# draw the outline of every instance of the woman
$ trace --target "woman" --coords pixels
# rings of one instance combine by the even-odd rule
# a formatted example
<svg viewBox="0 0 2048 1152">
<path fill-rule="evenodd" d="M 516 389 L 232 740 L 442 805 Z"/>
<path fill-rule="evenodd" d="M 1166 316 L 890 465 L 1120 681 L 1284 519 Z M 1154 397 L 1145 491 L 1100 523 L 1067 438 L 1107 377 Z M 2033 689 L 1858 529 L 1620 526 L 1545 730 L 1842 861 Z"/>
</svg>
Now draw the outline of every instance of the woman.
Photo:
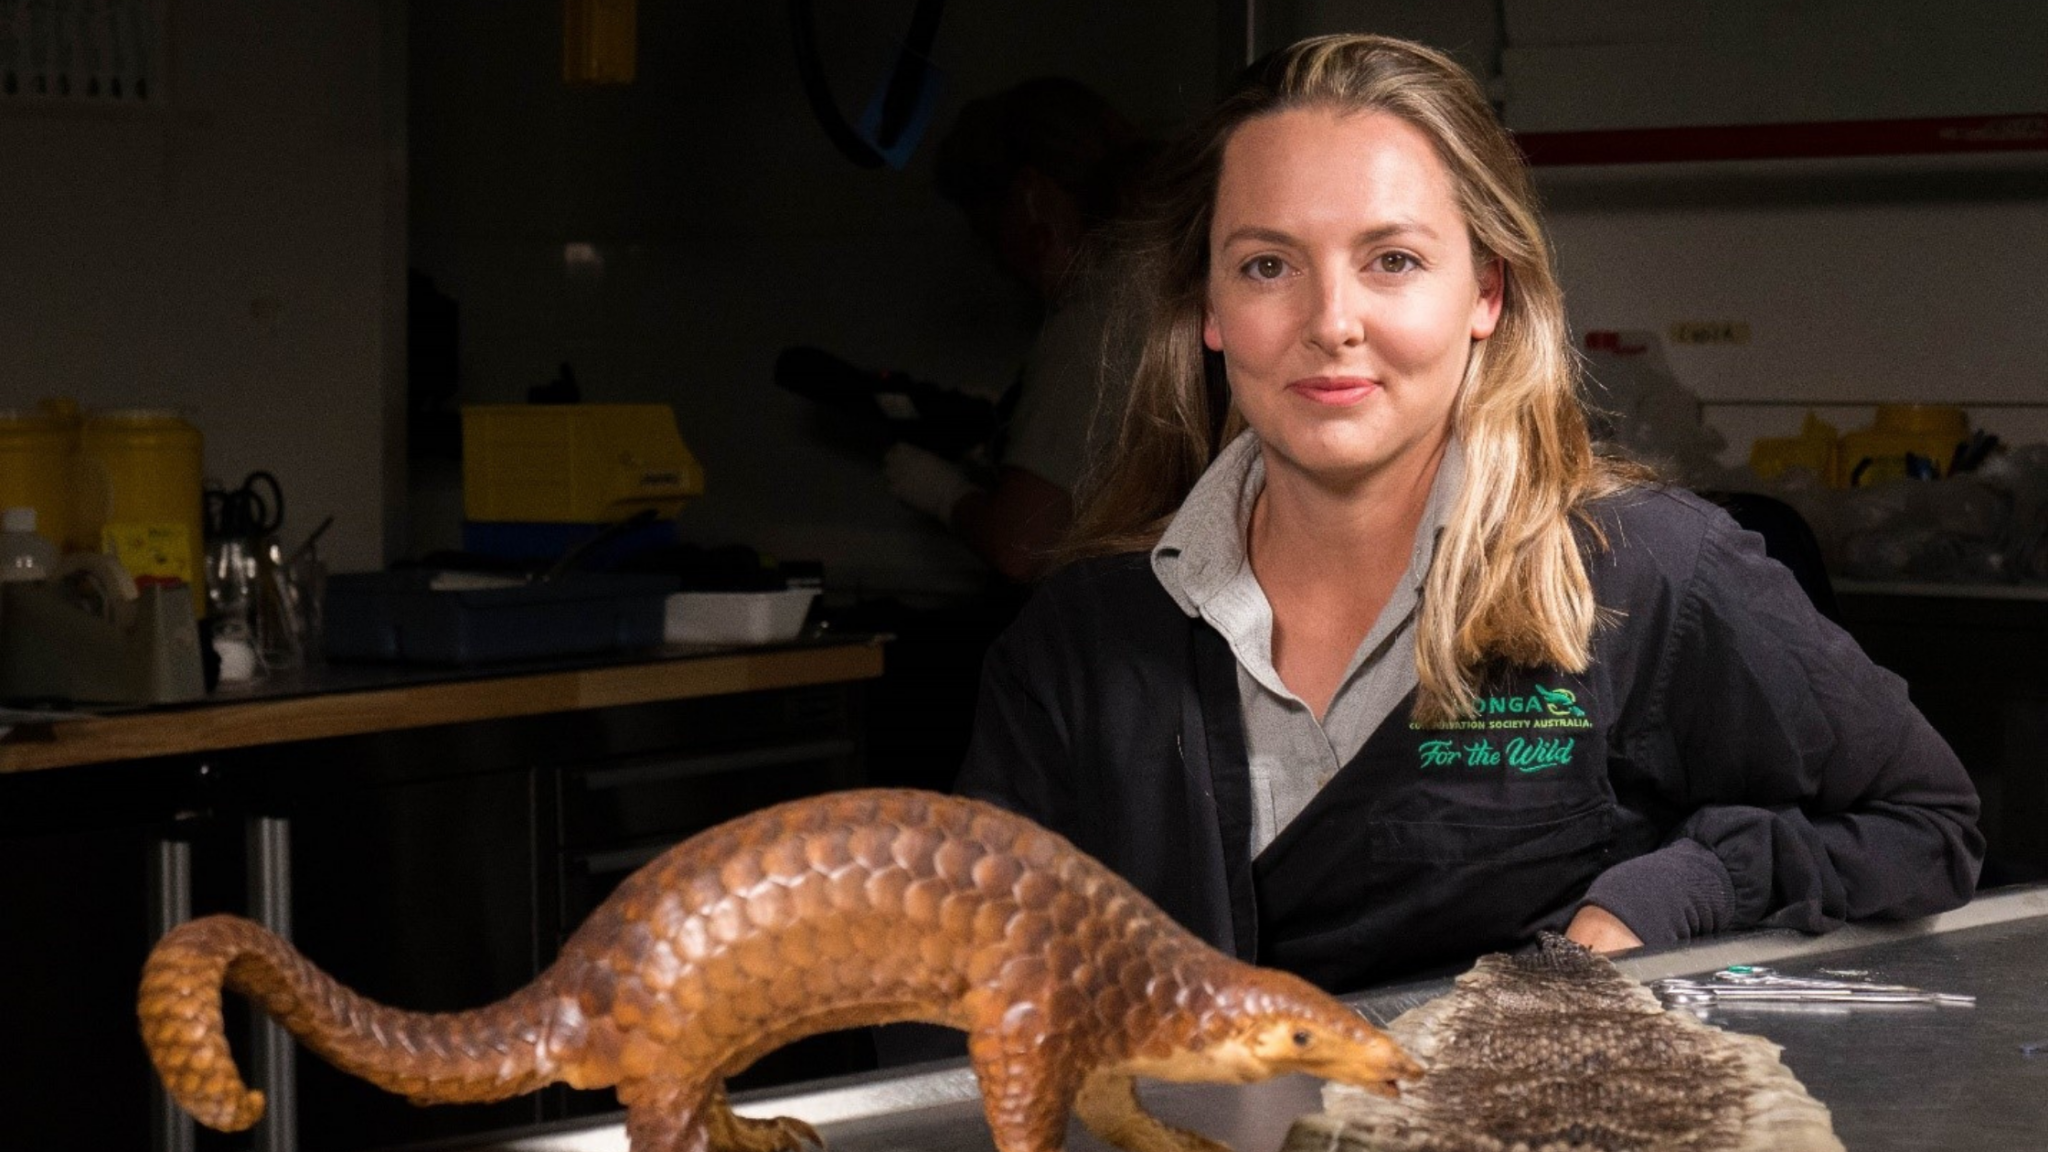
<svg viewBox="0 0 2048 1152">
<path fill-rule="evenodd" d="M 1059 828 L 1218 945 L 1342 990 L 1525 942 L 1548 928 L 1605 951 L 1763 925 L 1823 931 L 1848 919 L 1928 914 L 1968 900 L 1982 853 L 1975 794 L 1958 761 L 1907 701 L 1903 686 L 1814 613 L 1790 575 L 1712 506 L 1593 453 L 1579 406 L 1560 293 L 1523 163 L 1469 76 L 1434 51 L 1381 37 L 1306 40 L 1260 65 L 1167 164 L 1159 207 L 1138 246 L 1150 305 L 1117 451 L 1077 527 L 1076 561 L 1055 574 L 988 657 L 974 743 L 958 786 Z"/>
</svg>

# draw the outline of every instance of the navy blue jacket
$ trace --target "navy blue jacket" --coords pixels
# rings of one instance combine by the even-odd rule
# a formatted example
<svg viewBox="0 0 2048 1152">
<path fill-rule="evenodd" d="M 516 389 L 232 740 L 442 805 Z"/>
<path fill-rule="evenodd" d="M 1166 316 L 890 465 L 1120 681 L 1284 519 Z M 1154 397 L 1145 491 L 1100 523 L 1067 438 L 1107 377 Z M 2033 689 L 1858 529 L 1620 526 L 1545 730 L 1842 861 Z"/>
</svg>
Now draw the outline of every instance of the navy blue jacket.
<svg viewBox="0 0 2048 1152">
<path fill-rule="evenodd" d="M 1249 778 L 1234 658 L 1217 632 L 1180 611 L 1139 553 L 1074 564 L 1051 577 L 987 656 L 973 742 L 957 788 L 1040 820 L 1124 875 L 1191 930 L 1231 952 L 1344 991 L 1528 942 L 1539 929 L 1561 930 L 1582 902 L 1601 904 L 1651 945 L 1760 925 L 1822 932 L 1851 919 L 1914 917 L 1968 901 L 1983 852 L 1976 793 L 1956 757 L 1909 702 L 1903 681 L 1870 663 L 1849 636 L 1817 614 L 1790 574 L 1719 509 L 1684 492 L 1642 488 L 1596 503 L 1581 545 L 1602 617 L 1587 672 L 1502 668 L 1489 675 L 1478 714 L 1447 728 L 1416 727 L 1410 699 L 1256 859 L 1249 852 Z"/>
</svg>

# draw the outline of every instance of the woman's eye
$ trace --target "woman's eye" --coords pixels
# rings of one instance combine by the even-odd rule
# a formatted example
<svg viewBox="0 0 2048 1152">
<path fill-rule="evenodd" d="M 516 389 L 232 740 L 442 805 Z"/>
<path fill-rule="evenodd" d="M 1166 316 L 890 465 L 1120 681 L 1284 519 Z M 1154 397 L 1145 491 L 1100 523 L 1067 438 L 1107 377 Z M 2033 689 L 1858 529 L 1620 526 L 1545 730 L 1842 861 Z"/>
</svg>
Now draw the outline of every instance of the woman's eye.
<svg viewBox="0 0 2048 1152">
<path fill-rule="evenodd" d="M 1399 274 L 1411 271 L 1420 266 L 1419 261 L 1407 253 L 1389 252 L 1378 257 L 1372 262 L 1376 271 Z"/>
<path fill-rule="evenodd" d="M 1259 256 L 1247 261 L 1241 270 L 1251 279 L 1259 281 L 1269 281 L 1278 279 L 1286 273 L 1287 266 L 1284 260 L 1275 256 Z"/>
</svg>

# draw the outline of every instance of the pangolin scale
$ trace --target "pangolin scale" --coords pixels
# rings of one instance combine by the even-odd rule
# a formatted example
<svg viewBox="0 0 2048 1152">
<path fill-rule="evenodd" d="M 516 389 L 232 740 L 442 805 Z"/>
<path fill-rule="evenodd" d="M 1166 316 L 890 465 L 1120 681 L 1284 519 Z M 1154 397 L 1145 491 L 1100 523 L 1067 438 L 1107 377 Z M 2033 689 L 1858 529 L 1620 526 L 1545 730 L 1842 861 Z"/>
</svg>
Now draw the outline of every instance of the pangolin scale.
<svg viewBox="0 0 2048 1152">
<path fill-rule="evenodd" d="M 1667 1012 L 1651 992 L 1620 973 L 1609 961 L 1560 936 L 1546 935 L 1529 954 L 1484 956 L 1448 993 L 1396 1018 L 1386 1030 L 1429 1069 L 1427 1077 L 1394 1101 L 1332 1087 L 1325 1088 L 1325 1112 L 1295 1122 L 1281 1152 L 1842 1152 L 1826 1107 L 1812 1098 L 1778 1059 L 1779 1047 L 1762 1038 L 1722 1031 L 1681 1012 Z"/>
<path fill-rule="evenodd" d="M 994 806 L 927 792 L 876 790 L 829 794 L 765 809 L 692 837 L 629 877 L 565 944 L 557 961 L 533 983 L 492 1006 L 451 1014 L 411 1013 L 372 1003 L 341 987 L 279 938 L 240 917 L 208 916 L 168 932 L 145 963 L 138 1001 L 142 1035 L 168 1092 L 203 1124 L 230 1131 L 250 1126 L 264 1104 L 239 1078 L 221 1028 L 221 988 L 239 990 L 337 1067 L 422 1103 L 496 1100 L 554 1083 L 617 1089 L 633 1152 L 791 1149 L 818 1136 L 800 1120 L 740 1118 L 727 1106 L 723 1081 L 767 1052 L 809 1033 L 882 1022 L 920 1020 L 965 1029 L 994 1142 L 1001 1152 L 1052 1152 L 1063 1145 L 1070 1112 L 1111 1143 L 1134 1152 L 1207 1152 L 1221 1146 L 1158 1121 L 1138 1107 L 1133 1077 L 1244 1082 L 1300 1070 L 1386 1094 L 1420 1070 L 1358 1014 L 1296 977 L 1229 959 L 1189 934 L 1123 880 L 1055 834 Z"/>
</svg>

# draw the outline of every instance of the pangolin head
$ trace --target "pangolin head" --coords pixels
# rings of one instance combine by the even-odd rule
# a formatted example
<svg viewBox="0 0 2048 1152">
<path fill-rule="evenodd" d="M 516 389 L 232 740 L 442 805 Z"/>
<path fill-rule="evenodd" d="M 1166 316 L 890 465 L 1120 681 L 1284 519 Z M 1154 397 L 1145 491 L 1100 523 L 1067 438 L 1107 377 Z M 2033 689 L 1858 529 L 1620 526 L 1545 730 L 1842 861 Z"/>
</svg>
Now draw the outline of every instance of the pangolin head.
<svg viewBox="0 0 2048 1152">
<path fill-rule="evenodd" d="M 1395 1081 L 1419 1078 L 1424 1072 L 1399 1046 L 1355 1011 L 1305 981 L 1283 973 L 1267 971 L 1263 994 L 1247 998 L 1244 1043 L 1251 1056 L 1266 1068 L 1267 1076 L 1300 1071 L 1385 1096 L 1399 1095 Z"/>
</svg>

